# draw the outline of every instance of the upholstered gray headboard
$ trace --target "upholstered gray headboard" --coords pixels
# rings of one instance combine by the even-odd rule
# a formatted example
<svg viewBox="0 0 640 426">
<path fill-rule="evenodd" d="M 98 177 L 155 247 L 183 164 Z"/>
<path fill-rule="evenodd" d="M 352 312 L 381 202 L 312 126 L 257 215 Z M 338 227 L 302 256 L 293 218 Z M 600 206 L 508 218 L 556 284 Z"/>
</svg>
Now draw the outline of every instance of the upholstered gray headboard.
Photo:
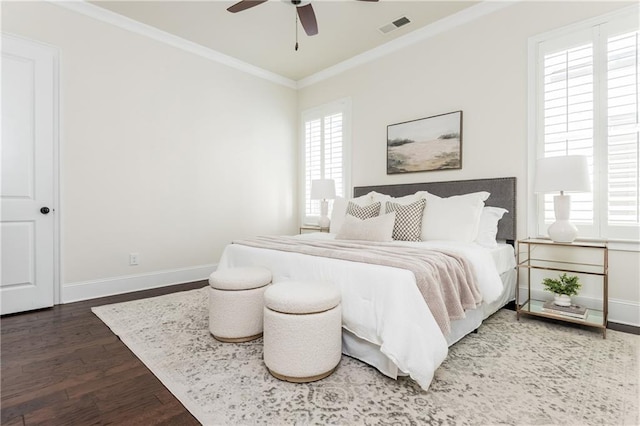
<svg viewBox="0 0 640 426">
<path fill-rule="evenodd" d="M 504 208 L 508 211 L 499 222 L 497 239 L 506 240 L 512 244 L 516 239 L 516 177 L 506 177 L 504 178 L 493 178 L 456 181 L 434 182 L 388 185 L 354 187 L 354 196 L 357 197 L 373 191 L 395 197 L 399 197 L 412 194 L 418 191 L 426 191 L 441 197 L 446 197 L 481 191 L 487 191 L 491 194 L 484 205 Z"/>
</svg>

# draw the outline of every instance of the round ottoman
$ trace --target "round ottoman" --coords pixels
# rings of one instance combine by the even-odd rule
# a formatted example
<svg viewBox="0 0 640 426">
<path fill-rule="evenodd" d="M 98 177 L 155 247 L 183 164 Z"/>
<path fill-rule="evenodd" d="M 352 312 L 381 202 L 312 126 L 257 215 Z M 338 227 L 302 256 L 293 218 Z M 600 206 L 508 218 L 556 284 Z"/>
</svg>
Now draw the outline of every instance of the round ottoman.
<svg viewBox="0 0 640 426">
<path fill-rule="evenodd" d="M 332 283 L 322 282 L 289 281 L 271 285 L 264 294 L 264 362 L 272 375 L 281 380 L 300 383 L 319 380 L 333 373 L 341 358 L 342 346 L 341 334 L 342 328 L 341 296 L 339 288 Z"/>
<path fill-rule="evenodd" d="M 239 267 L 214 271 L 209 278 L 209 329 L 215 339 L 225 342 L 244 342 L 256 339 L 262 335 L 263 327 L 263 317 L 264 293 L 272 278 L 270 270 L 263 267 Z"/>
</svg>

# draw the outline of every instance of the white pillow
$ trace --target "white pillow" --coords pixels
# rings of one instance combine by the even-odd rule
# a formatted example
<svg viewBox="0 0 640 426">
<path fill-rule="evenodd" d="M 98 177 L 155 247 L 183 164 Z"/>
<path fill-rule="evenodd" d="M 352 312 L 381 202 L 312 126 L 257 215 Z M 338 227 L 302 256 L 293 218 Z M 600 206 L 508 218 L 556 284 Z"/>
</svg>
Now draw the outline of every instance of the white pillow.
<svg viewBox="0 0 640 426">
<path fill-rule="evenodd" d="M 478 234 L 475 242 L 480 245 L 487 248 L 494 248 L 498 246 L 496 239 L 498 228 L 498 222 L 508 210 L 502 208 L 485 206 L 482 210 L 479 223 Z"/>
<path fill-rule="evenodd" d="M 368 205 L 373 202 L 373 192 L 368 193 L 368 194 L 355 198 L 349 200 L 342 197 L 337 197 L 333 202 L 330 221 L 330 233 L 337 233 L 340 229 L 344 221 L 346 214 L 348 203 L 350 201 L 362 206 Z"/>
<path fill-rule="evenodd" d="M 424 195 L 427 192 L 420 192 L 401 197 L 392 197 L 388 195 L 379 193 L 372 191 L 370 194 L 375 202 L 381 202 L 381 206 L 386 206 L 386 202 L 390 202 L 403 205 L 408 205 L 420 200 L 420 199 L 425 198 Z M 381 208 L 380 214 L 384 214 L 384 208 Z"/>
<path fill-rule="evenodd" d="M 340 230 L 336 236 L 336 239 L 353 240 L 378 241 L 392 241 L 393 232 L 395 220 L 395 212 L 363 220 L 350 215 L 346 216 Z"/>
<path fill-rule="evenodd" d="M 467 242 L 473 242 L 477 237 L 480 218 L 485 200 L 489 197 L 490 193 L 484 191 L 445 198 L 441 198 L 426 192 L 426 205 L 423 217 L 421 236 L 423 241 L 434 240 L 445 240 Z"/>
</svg>

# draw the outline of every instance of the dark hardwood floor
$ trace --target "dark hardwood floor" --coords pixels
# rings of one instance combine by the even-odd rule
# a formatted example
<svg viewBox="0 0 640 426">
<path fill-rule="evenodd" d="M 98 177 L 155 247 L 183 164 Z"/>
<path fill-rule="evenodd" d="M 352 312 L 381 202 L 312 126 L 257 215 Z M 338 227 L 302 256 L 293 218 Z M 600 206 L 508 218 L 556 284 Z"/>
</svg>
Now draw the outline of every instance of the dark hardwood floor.
<svg viewBox="0 0 640 426">
<path fill-rule="evenodd" d="M 207 281 L 191 283 L 56 306 L 49 309 L 4 316 L 0 320 L 0 361 L 1 365 L 0 404 L 0 425 L 83 425 L 106 424 L 131 425 L 195 425 L 200 424 L 126 346 L 91 312 L 90 307 L 204 287 Z"/>
<path fill-rule="evenodd" d="M 0 362 L 1 366 L 0 401 L 0 425 L 106 425 L 195 425 L 200 424 L 123 343 L 91 312 L 90 307 L 149 297 L 207 286 L 207 281 L 190 283 L 63 305 L 48 309 L 0 317 Z"/>
</svg>

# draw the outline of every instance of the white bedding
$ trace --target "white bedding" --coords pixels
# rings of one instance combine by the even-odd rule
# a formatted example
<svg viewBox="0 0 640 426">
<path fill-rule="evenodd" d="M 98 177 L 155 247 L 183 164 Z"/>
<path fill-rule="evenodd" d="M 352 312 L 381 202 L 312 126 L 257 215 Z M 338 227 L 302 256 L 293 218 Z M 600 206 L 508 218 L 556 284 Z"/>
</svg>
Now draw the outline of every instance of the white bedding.
<svg viewBox="0 0 640 426">
<path fill-rule="evenodd" d="M 327 280 L 338 284 L 342 290 L 343 327 L 347 332 L 343 352 L 375 366 L 384 373 L 392 377 L 408 374 L 424 389 L 428 389 L 436 369 L 446 357 L 449 342 L 440 330 L 417 287 L 413 273 L 404 269 L 375 265 L 232 244 L 227 246 L 219 262 L 219 269 L 239 266 L 260 265 L 267 267 L 272 271 L 274 283 L 290 280 Z M 510 245 L 512 264 L 500 250 L 505 251 L 503 244 L 497 249 L 485 249 L 474 243 L 457 243 L 449 241 L 418 242 L 420 243 L 400 242 L 397 244 L 452 251 L 466 256 L 475 269 L 479 286 L 484 299 L 488 303 L 498 300 L 504 293 L 500 273 L 515 266 L 513 249 Z M 298 236 L 305 239 L 334 239 L 335 234 L 313 233 Z M 376 354 L 369 348 L 376 348 Z"/>
</svg>

